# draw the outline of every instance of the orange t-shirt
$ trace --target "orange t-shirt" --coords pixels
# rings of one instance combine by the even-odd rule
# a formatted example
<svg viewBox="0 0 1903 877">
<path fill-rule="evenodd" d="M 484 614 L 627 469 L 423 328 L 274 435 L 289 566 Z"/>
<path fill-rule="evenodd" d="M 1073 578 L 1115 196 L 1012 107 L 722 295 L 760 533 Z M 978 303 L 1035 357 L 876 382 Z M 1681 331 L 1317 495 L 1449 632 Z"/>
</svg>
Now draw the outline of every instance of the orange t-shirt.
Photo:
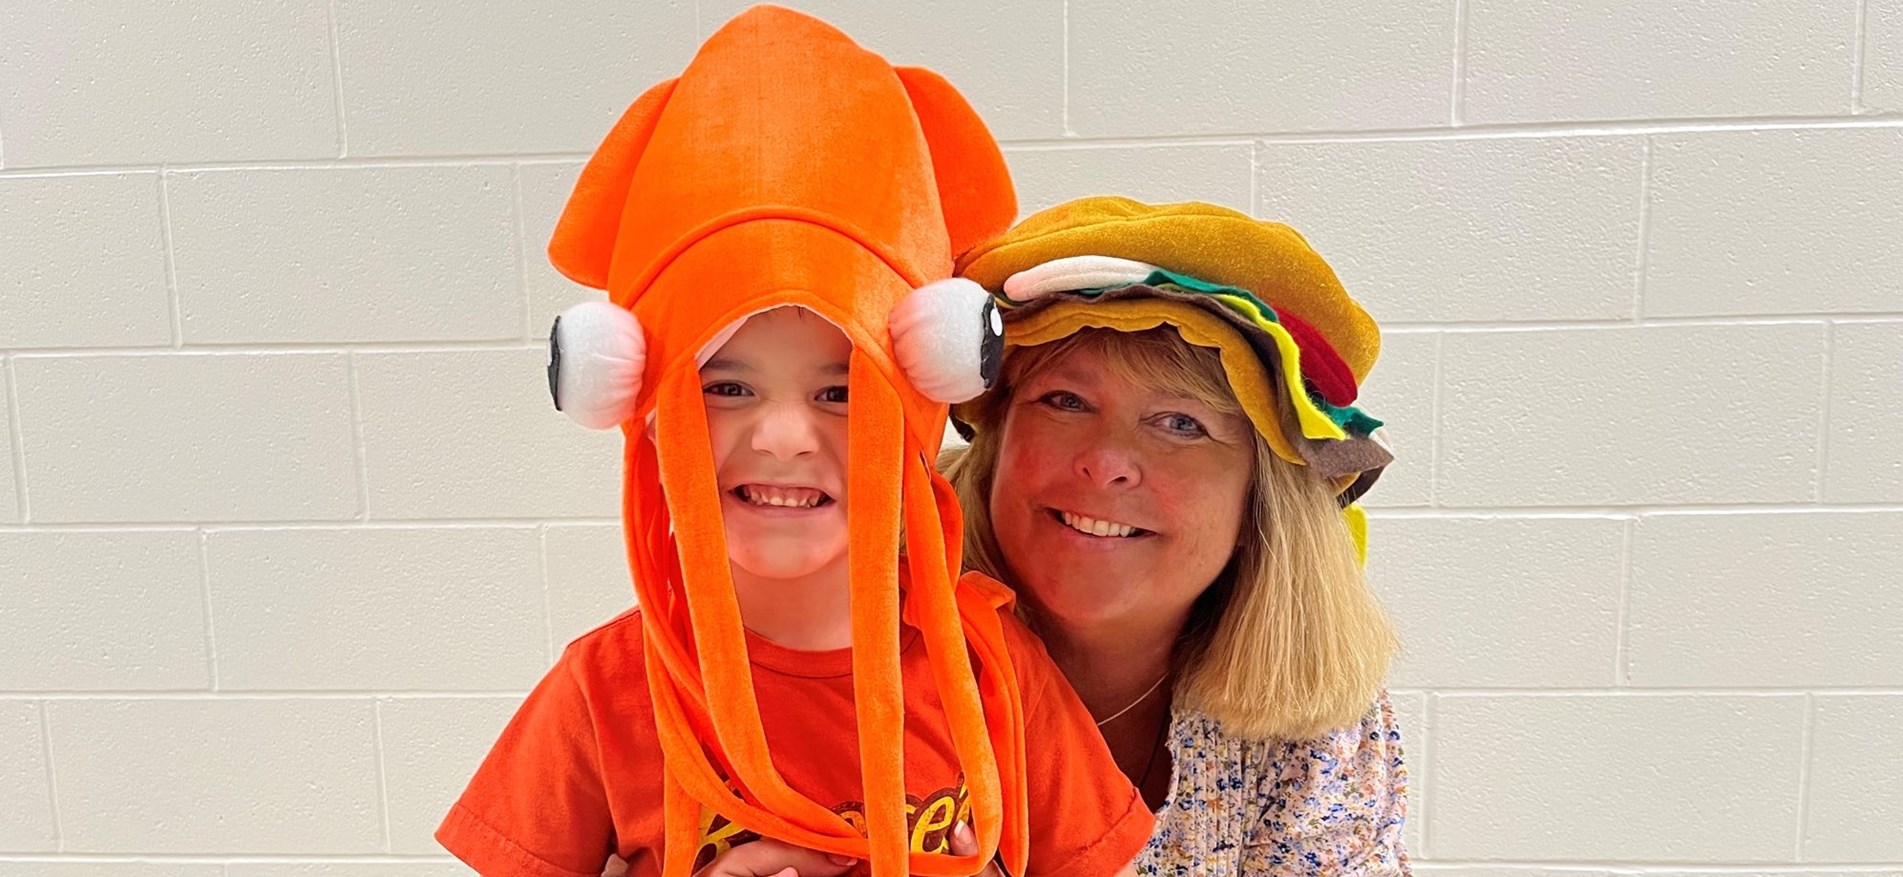
<svg viewBox="0 0 1903 877">
<path fill-rule="evenodd" d="M 642 628 L 638 610 L 631 610 L 574 641 L 523 703 L 435 835 L 440 844 L 486 877 L 597 877 L 611 851 L 628 861 L 630 877 L 657 877 L 662 867 L 662 759 L 643 662 Z M 1032 633 L 1006 612 L 1003 625 L 1024 700 L 1027 744 L 1037 755 L 1028 760 L 1029 874 L 1111 875 L 1133 860 L 1151 835 L 1153 816 L 1115 765 L 1090 716 Z M 862 812 L 850 651 L 808 652 L 789 650 L 749 632 L 747 642 L 765 732 L 776 766 L 793 789 L 847 816 Z M 945 851 L 948 829 L 966 815 L 967 797 L 921 635 L 908 626 L 901 637 L 901 670 L 906 692 L 904 769 L 913 850 Z M 757 838 L 717 814 L 704 813 L 696 870 L 730 846 Z"/>
</svg>

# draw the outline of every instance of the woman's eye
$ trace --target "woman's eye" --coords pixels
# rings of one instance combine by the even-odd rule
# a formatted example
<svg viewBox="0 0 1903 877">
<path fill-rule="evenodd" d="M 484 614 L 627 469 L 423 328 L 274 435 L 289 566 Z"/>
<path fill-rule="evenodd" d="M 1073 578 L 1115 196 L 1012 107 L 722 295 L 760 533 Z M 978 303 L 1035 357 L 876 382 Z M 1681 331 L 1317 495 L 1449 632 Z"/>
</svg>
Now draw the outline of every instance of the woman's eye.
<svg viewBox="0 0 1903 877">
<path fill-rule="evenodd" d="M 750 394 L 746 387 L 736 382 L 728 381 L 720 381 L 707 384 L 702 388 L 705 395 L 728 397 L 740 397 Z"/>
<path fill-rule="evenodd" d="M 1185 436 L 1200 436 L 1208 434 L 1206 428 L 1195 418 L 1182 414 L 1168 414 L 1163 417 L 1162 421 L 1166 429 Z"/>
<path fill-rule="evenodd" d="M 1087 406 L 1083 400 L 1075 394 L 1065 391 L 1053 391 L 1039 398 L 1039 403 L 1059 410 L 1072 411 L 1086 410 Z"/>
<path fill-rule="evenodd" d="M 832 386 L 824 389 L 818 394 L 818 401 L 826 403 L 845 404 L 850 400 L 847 386 Z"/>
</svg>

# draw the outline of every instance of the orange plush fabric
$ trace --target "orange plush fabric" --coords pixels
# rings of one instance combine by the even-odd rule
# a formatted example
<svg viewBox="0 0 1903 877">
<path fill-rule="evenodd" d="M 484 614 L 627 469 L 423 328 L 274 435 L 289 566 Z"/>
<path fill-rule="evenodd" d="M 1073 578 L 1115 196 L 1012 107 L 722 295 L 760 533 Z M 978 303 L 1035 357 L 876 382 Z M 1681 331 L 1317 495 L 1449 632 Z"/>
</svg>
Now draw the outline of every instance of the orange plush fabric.
<svg viewBox="0 0 1903 877">
<path fill-rule="evenodd" d="M 644 627 L 645 669 L 665 760 L 666 875 L 688 875 L 705 806 L 760 834 L 869 861 L 875 874 L 966 875 L 998 853 L 1010 871 L 1021 874 L 1027 857 L 1022 700 L 1002 631 L 997 590 L 959 582 L 961 518 L 950 488 L 931 466 L 946 422 L 946 408 L 914 392 L 896 365 L 886 321 L 895 304 L 919 285 L 950 276 L 955 252 L 1002 232 L 1016 212 L 1011 185 L 995 143 L 969 105 L 935 73 L 891 65 L 816 19 L 774 7 L 755 7 L 713 34 L 681 76 L 652 88 L 628 110 L 584 169 L 548 250 L 557 269 L 631 310 L 645 331 L 646 357 L 635 417 L 625 424 L 625 534 Z M 813 310 L 839 326 L 851 340 L 848 483 L 854 658 L 852 664 L 867 837 L 840 815 L 795 790 L 776 767 L 766 741 L 729 568 L 696 359 L 751 314 L 788 304 Z M 966 857 L 908 851 L 901 739 L 904 702 L 899 663 L 901 532 L 907 549 L 905 611 L 922 635 L 969 792 L 980 852 Z"/>
</svg>

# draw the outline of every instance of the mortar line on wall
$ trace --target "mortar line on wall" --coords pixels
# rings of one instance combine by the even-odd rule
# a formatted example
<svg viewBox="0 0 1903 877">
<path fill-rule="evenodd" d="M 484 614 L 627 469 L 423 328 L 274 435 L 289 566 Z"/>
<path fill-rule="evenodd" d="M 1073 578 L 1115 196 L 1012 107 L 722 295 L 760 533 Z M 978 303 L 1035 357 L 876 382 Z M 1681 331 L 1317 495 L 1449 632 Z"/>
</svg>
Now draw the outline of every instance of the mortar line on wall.
<svg viewBox="0 0 1903 877">
<path fill-rule="evenodd" d="M 163 167 L 156 173 L 161 214 L 161 239 L 163 251 L 165 280 L 168 293 L 170 315 L 171 347 L 182 348 L 184 343 L 182 327 L 182 300 L 178 282 L 172 230 L 172 218 L 169 201 L 169 174 Z"/>
<path fill-rule="evenodd" d="M 1433 423 L 1429 445 L 1429 474 L 1430 478 L 1428 504 L 1432 507 L 1439 508 L 1439 489 L 1442 479 L 1442 444 L 1440 424 L 1442 413 L 1442 384 L 1444 379 L 1445 333 L 1435 333 L 1435 354 L 1430 401 Z"/>
<path fill-rule="evenodd" d="M 374 730 L 377 754 L 379 798 L 382 815 L 383 853 L 393 853 L 393 842 L 390 824 L 390 809 L 387 776 L 387 762 L 381 716 L 382 699 L 377 699 L 372 701 Z"/>
<path fill-rule="evenodd" d="M 1258 218 L 1262 217 L 1263 210 L 1260 201 L 1260 157 L 1261 147 L 1259 143 L 1252 140 L 1249 144 L 1249 212 Z"/>
<path fill-rule="evenodd" d="M 1863 113 L 1863 102 L 1864 70 L 1866 62 L 1865 50 L 1868 26 L 1868 0 L 1859 0 L 1856 7 L 1854 28 L 1853 32 L 1850 113 L 1854 116 Z"/>
<path fill-rule="evenodd" d="M 337 126 L 336 141 L 336 153 L 339 158 L 345 158 L 349 156 L 344 104 L 344 91 L 341 58 L 341 45 L 336 0 L 326 0 L 326 14 L 330 40 L 330 56 L 333 78 L 334 107 Z"/>
<path fill-rule="evenodd" d="M 357 520 L 361 522 L 369 520 L 367 472 L 367 451 L 362 423 L 363 415 L 356 353 L 347 355 L 348 390 L 358 506 Z"/>
<path fill-rule="evenodd" d="M 527 276 L 526 233 L 522 203 L 522 181 L 519 165 L 510 165 L 512 187 L 511 208 L 511 221 L 514 240 L 513 252 L 519 293 L 522 297 L 522 339 L 526 342 L 533 340 L 534 332 L 531 297 Z"/>
<path fill-rule="evenodd" d="M 1805 862 L 1804 849 L 1808 826 L 1809 809 L 1808 805 L 1811 764 L 1814 753 L 1815 726 L 1817 719 L 1817 707 L 1815 694 L 1810 694 L 1805 697 L 1805 719 L 1802 731 L 1800 750 L 1797 813 L 1797 832 L 1793 862 Z"/>
<path fill-rule="evenodd" d="M 1621 564 L 1616 613 L 1616 626 L 1614 688 L 1623 688 L 1630 683 L 1628 622 L 1631 586 L 1633 574 L 1633 547 L 1638 518 L 1629 518 L 1622 524 Z"/>
<path fill-rule="evenodd" d="M 549 570 L 549 554 L 547 538 L 549 527 L 545 524 L 538 528 L 538 539 L 540 547 L 540 565 L 543 587 L 543 593 L 545 636 L 545 651 L 548 664 L 552 666 L 555 660 L 552 614 L 552 586 Z"/>
<path fill-rule="evenodd" d="M 209 547 L 209 533 L 201 527 L 196 531 L 199 555 L 201 595 L 203 601 L 205 630 L 204 636 L 208 677 L 211 692 L 217 692 L 221 689 L 216 654 Z"/>
<path fill-rule="evenodd" d="M 1820 503 L 1824 501 L 1827 482 L 1828 450 L 1831 414 L 1831 378 L 1835 328 L 1833 323 L 1825 322 L 1823 334 L 1819 423 L 1818 427 L 1816 469 L 1813 497 Z"/>
<path fill-rule="evenodd" d="M 49 791 L 49 802 L 54 822 L 56 847 L 57 852 L 65 852 L 63 824 L 57 792 L 56 766 L 53 757 L 52 736 L 50 726 L 50 706 L 44 701 L 38 703 L 38 709 L 44 756 L 47 771 Z"/>
<path fill-rule="evenodd" d="M 25 527 L 31 520 L 23 435 L 20 401 L 12 354 L 0 359 L 0 371 L 4 371 L 4 392 L 8 413 L 8 427 L 11 445 L 10 463 L 14 478 L 19 519 Z"/>
<path fill-rule="evenodd" d="M 1063 0 L 1060 48 L 1061 66 L 1061 86 L 1060 117 L 1062 137 L 1071 138 L 1076 136 L 1071 124 L 1070 112 L 1071 96 L 1071 73 L 1070 50 L 1071 37 L 1069 0 Z"/>
<path fill-rule="evenodd" d="M 1636 251 L 1634 266 L 1634 300 L 1631 321 L 1637 323 L 1645 322 L 1645 295 L 1648 278 L 1649 261 L 1648 256 L 1651 215 L 1650 199 L 1651 195 L 1651 180 L 1654 139 L 1649 136 L 1643 138 Z"/>
<path fill-rule="evenodd" d="M 1453 76 L 1450 105 L 1450 124 L 1455 127 L 1462 127 L 1465 109 L 1466 55 L 1466 41 L 1468 17 L 1468 0 L 1455 0 L 1454 15 L 1454 29 Z"/>
</svg>

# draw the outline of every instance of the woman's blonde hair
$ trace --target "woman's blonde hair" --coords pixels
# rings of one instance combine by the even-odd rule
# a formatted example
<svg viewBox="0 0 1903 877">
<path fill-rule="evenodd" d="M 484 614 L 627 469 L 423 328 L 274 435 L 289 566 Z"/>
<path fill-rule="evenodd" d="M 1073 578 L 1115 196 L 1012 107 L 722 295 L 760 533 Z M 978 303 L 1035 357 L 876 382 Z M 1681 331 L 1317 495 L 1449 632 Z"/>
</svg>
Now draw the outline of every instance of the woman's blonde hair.
<svg viewBox="0 0 1903 877">
<path fill-rule="evenodd" d="M 1175 652 L 1177 703 L 1217 718 L 1229 733 L 1250 739 L 1311 737 L 1359 722 L 1377 696 L 1397 641 L 1388 618 L 1365 582 L 1354 545 L 1327 480 L 1277 457 L 1254 431 L 1254 474 L 1238 547 L 1224 571 L 1196 601 Z M 1096 350 L 1118 375 L 1139 384 L 1189 396 L 1226 413 L 1241 413 L 1215 350 L 1185 343 L 1172 328 L 1132 333 L 1089 328 L 1048 344 L 1008 350 L 997 386 L 960 412 L 976 431 L 968 449 L 949 451 L 940 462 L 965 509 L 965 566 L 1009 582 L 989 516 L 990 491 L 1001 451 L 1003 414 L 1022 379 L 1077 351 Z M 1301 434 L 1285 395 L 1275 404 L 1286 436 Z"/>
</svg>

